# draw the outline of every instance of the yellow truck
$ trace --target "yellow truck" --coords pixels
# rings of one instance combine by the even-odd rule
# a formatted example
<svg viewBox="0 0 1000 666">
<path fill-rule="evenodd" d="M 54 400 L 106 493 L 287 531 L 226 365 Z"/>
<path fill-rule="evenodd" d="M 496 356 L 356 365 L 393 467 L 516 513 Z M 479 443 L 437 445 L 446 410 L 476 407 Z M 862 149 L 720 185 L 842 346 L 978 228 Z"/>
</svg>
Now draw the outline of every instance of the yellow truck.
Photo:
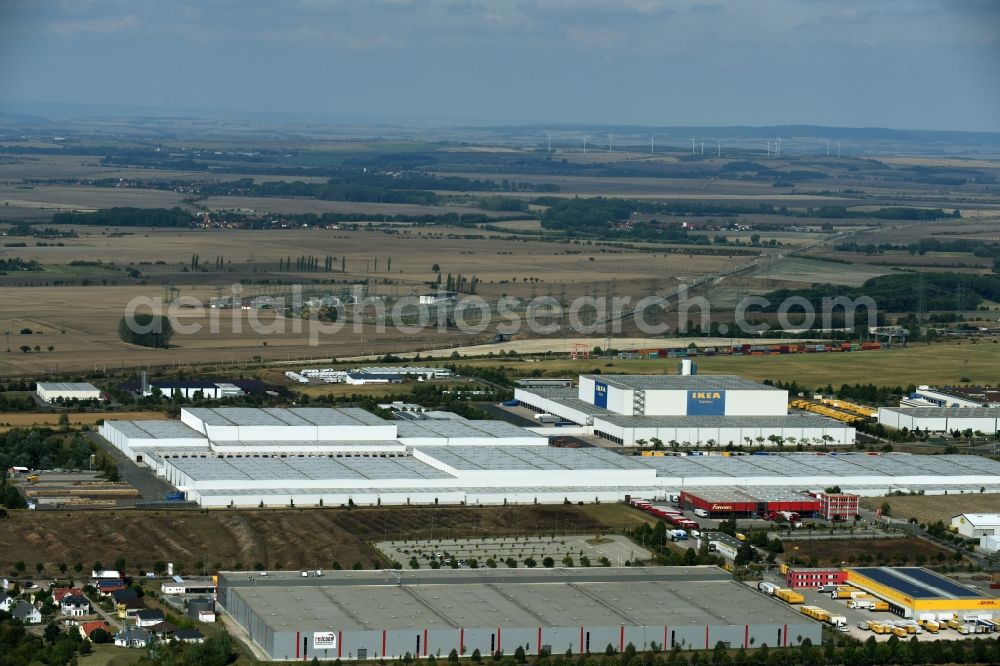
<svg viewBox="0 0 1000 666">
<path fill-rule="evenodd" d="M 885 634 L 889 632 L 889 628 L 886 624 L 878 622 L 870 622 L 870 628 L 874 633 L 879 634 Z"/>
<path fill-rule="evenodd" d="M 785 588 L 781 588 L 775 592 L 774 596 L 789 604 L 802 604 L 805 600 L 803 595 L 791 589 Z"/>
<path fill-rule="evenodd" d="M 891 630 L 892 633 L 898 637 L 905 638 L 908 634 L 907 628 L 904 627 L 894 626 Z"/>
<path fill-rule="evenodd" d="M 856 589 L 850 586 L 841 586 L 836 588 L 832 593 L 831 591 L 831 597 L 835 599 L 851 599 L 854 592 L 856 592 Z"/>
<path fill-rule="evenodd" d="M 888 611 L 889 607 L 888 602 L 881 600 L 875 600 L 870 610 L 875 611 Z"/>
<path fill-rule="evenodd" d="M 940 625 L 937 621 L 929 620 L 923 624 L 924 629 L 930 633 L 935 634 L 939 632 Z"/>
</svg>

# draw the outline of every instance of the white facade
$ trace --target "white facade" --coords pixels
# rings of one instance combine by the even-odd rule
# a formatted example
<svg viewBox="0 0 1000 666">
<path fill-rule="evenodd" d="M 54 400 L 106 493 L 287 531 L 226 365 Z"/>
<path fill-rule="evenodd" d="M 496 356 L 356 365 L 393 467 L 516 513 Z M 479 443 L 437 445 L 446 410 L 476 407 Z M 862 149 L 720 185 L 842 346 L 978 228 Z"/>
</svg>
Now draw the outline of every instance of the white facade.
<svg viewBox="0 0 1000 666">
<path fill-rule="evenodd" d="M 878 414 L 878 420 L 883 426 L 899 430 L 906 429 L 910 431 L 917 430 L 928 432 L 947 432 L 971 430 L 989 435 L 993 435 L 1000 431 L 1000 408 L 932 407 L 880 407 Z"/>
<path fill-rule="evenodd" d="M 846 491 L 866 496 L 883 495 L 894 490 L 956 493 L 1000 490 L 1000 463 L 982 457 L 803 453 L 731 456 L 711 455 L 630 456 L 604 448 L 567 449 L 546 446 L 547 438 L 507 423 L 477 420 L 389 422 L 361 410 L 313 409 L 263 410 L 231 408 L 227 409 L 182 409 L 182 422 L 106 422 L 100 432 L 112 444 L 184 492 L 189 500 L 206 507 L 243 506 L 323 506 L 437 504 L 514 504 L 621 501 L 627 495 L 655 498 L 675 494 L 688 486 L 773 486 L 803 490 L 839 485 Z M 731 437 L 765 436 L 771 431 L 754 423 L 786 419 L 788 426 L 772 430 L 814 440 L 828 430 L 808 425 L 828 421 L 814 415 L 733 419 L 742 425 L 683 427 L 683 422 L 726 421 L 728 417 L 634 417 L 606 416 L 609 426 L 631 428 L 630 437 L 649 436 L 640 426 L 628 426 L 628 420 L 651 420 L 665 445 L 670 441 L 669 427 L 680 442 L 709 436 L 723 447 Z M 388 428 L 393 436 L 385 439 L 360 439 L 368 429 L 380 432 Z M 299 429 L 309 430 L 313 439 L 282 439 L 303 436 Z M 217 428 L 225 438 L 213 438 Z M 117 572 L 98 572 L 113 577 Z"/>
<path fill-rule="evenodd" d="M 989 536 L 1000 536 L 1000 513 L 983 514 L 963 514 L 953 517 L 951 521 L 951 525 L 957 533 L 967 538 L 974 539 Z"/>
<path fill-rule="evenodd" d="M 46 402 L 51 402 L 59 400 L 99 400 L 101 397 L 101 391 L 89 383 L 43 383 L 41 382 L 36 384 L 36 392 L 40 399 Z"/>
</svg>

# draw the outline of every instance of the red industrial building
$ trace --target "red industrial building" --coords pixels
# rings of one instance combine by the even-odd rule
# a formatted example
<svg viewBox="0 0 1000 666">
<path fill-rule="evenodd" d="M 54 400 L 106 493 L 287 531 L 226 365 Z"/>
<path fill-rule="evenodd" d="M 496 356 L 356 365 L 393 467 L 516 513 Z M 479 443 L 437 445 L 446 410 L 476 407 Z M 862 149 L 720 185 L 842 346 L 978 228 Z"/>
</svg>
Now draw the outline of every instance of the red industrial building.
<svg viewBox="0 0 1000 666">
<path fill-rule="evenodd" d="M 741 517 L 770 517 L 781 513 L 811 516 L 818 514 L 821 507 L 818 499 L 806 494 L 781 488 L 763 487 L 753 487 L 713 488 L 693 488 L 681 491 L 678 502 L 681 507 L 693 510 L 698 516 L 718 518 Z"/>
<path fill-rule="evenodd" d="M 846 583 L 848 571 L 837 568 L 789 568 L 785 574 L 786 586 L 794 589 L 805 588 L 817 588 L 824 585 L 841 585 Z"/>
<path fill-rule="evenodd" d="M 859 496 L 847 493 L 824 493 L 819 493 L 818 498 L 820 502 L 820 515 L 827 520 L 836 520 L 853 521 L 858 514 L 859 508 Z"/>
</svg>

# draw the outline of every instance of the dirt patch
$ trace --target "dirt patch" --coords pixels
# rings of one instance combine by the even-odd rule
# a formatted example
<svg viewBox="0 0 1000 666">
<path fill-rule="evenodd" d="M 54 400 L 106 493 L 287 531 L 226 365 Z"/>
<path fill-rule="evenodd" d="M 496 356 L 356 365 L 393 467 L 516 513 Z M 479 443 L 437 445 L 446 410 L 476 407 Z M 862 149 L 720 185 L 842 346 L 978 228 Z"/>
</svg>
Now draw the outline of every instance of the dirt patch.
<svg viewBox="0 0 1000 666">
<path fill-rule="evenodd" d="M 268 568 L 329 568 L 338 563 L 346 569 L 359 562 L 366 569 L 387 564 L 368 543 L 385 539 L 493 536 L 540 534 L 597 533 L 611 528 L 575 506 L 535 507 L 394 507 L 357 509 L 315 509 L 188 511 L 63 511 L 43 512 L 15 511 L 0 523 L 0 570 L 9 571 L 17 561 L 24 561 L 31 571 L 38 562 L 54 573 L 61 562 L 72 569 L 77 562 L 87 569 L 95 562 L 109 563 L 124 557 L 129 573 L 152 566 L 155 561 L 173 562 L 178 571 L 252 568 L 258 562 Z"/>
<path fill-rule="evenodd" d="M 838 566 L 845 562 L 852 565 L 865 564 L 895 564 L 934 563 L 951 559 L 953 555 L 952 551 L 921 539 L 910 538 L 873 540 L 850 539 L 830 541 L 786 542 L 785 547 L 786 557 L 796 553 L 798 558 L 808 562 L 814 557 L 817 565 L 831 565 Z M 797 545 L 798 551 L 792 550 Z"/>
</svg>

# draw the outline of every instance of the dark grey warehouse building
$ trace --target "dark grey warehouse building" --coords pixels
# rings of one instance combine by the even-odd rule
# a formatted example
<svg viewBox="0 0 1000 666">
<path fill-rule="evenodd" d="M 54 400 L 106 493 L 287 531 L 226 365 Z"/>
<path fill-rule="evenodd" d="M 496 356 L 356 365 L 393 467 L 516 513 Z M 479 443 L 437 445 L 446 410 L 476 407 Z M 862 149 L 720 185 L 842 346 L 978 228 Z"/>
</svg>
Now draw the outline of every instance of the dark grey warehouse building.
<svg viewBox="0 0 1000 666">
<path fill-rule="evenodd" d="M 732 648 L 797 645 L 807 638 L 819 645 L 822 626 L 778 601 L 732 580 L 731 575 L 715 567 L 487 569 L 392 571 L 280 572 L 222 572 L 218 579 L 218 603 L 247 633 L 250 639 L 273 660 L 398 658 L 408 653 L 415 656 L 446 656 L 454 649 L 467 656 L 477 649 L 484 655 L 500 652 L 511 655 L 520 646 L 528 653 L 604 652 L 608 645 L 619 652 L 631 643 L 637 650 L 678 646 L 684 649 L 712 649 L 719 641 Z"/>
</svg>

